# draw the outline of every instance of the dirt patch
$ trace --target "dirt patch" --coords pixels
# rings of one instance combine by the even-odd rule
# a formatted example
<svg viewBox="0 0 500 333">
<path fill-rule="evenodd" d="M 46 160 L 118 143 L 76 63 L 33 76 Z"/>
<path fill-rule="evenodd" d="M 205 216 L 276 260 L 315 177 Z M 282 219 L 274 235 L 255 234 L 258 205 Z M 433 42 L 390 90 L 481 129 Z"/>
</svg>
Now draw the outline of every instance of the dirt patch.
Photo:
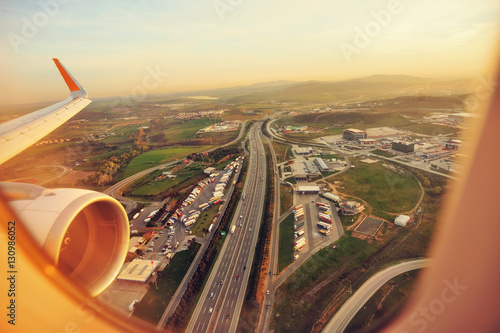
<svg viewBox="0 0 500 333">
<path fill-rule="evenodd" d="M 56 180 L 52 181 L 49 186 L 73 187 L 74 187 L 79 179 L 82 179 L 89 175 L 93 174 L 94 172 L 89 171 L 71 170 L 69 173 Z"/>
</svg>

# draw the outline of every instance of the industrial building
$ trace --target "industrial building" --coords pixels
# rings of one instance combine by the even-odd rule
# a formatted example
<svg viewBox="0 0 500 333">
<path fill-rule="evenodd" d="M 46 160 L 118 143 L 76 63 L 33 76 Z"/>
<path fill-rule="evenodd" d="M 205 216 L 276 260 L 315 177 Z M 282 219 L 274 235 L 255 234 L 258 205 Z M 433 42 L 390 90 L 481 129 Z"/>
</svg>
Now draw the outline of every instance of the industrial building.
<svg viewBox="0 0 500 333">
<path fill-rule="evenodd" d="M 304 148 L 306 147 L 299 147 L 295 149 L 295 153 L 299 155 L 303 155 L 308 154 L 313 152 L 313 149 L 310 147 Z"/>
<path fill-rule="evenodd" d="M 406 215 L 400 215 L 395 219 L 394 224 L 399 226 L 406 227 L 409 222 L 411 221 L 411 217 Z"/>
<path fill-rule="evenodd" d="M 413 142 L 403 141 L 402 141 L 397 140 L 392 142 L 392 149 L 395 150 L 400 151 L 405 153 L 409 153 L 414 152 L 414 148 L 415 144 Z"/>
<path fill-rule="evenodd" d="M 305 186 L 298 186 L 296 192 L 298 194 L 318 194 L 320 190 L 319 186 L 314 186 L 309 185 Z"/>
<path fill-rule="evenodd" d="M 452 139 L 445 143 L 445 148 L 449 150 L 459 150 L 462 145 L 462 140 Z"/>
<path fill-rule="evenodd" d="M 315 158 L 314 162 L 315 162 L 321 172 L 325 172 L 329 171 L 329 168 L 322 158 Z"/>
<path fill-rule="evenodd" d="M 370 138 L 368 139 L 359 139 L 359 143 L 362 145 L 364 145 L 368 146 L 373 145 L 377 143 L 377 139 Z"/>
<path fill-rule="evenodd" d="M 346 129 L 344 130 L 343 131 L 343 137 L 344 139 L 354 141 L 354 140 L 365 139 L 367 138 L 367 134 L 366 131 L 355 129 Z"/>
<path fill-rule="evenodd" d="M 124 264 L 124 267 L 116 279 L 120 280 L 124 280 L 142 282 L 142 283 L 146 282 L 151 275 L 161 262 L 157 260 L 152 260 L 134 259 L 132 262 Z"/>
<path fill-rule="evenodd" d="M 355 215 L 359 213 L 364 210 L 365 206 L 355 201 L 348 201 L 340 204 L 343 216 L 344 215 Z"/>
</svg>

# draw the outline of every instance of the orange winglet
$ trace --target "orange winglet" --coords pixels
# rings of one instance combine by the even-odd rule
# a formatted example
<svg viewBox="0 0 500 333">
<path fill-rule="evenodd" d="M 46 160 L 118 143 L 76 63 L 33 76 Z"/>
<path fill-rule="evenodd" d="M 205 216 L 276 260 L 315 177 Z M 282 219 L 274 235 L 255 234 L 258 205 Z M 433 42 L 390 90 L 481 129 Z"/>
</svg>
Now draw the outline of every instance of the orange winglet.
<svg viewBox="0 0 500 333">
<path fill-rule="evenodd" d="M 77 91 L 81 90 L 80 89 L 76 83 L 64 67 L 57 58 L 52 58 L 55 63 L 62 76 L 71 92 Z"/>
</svg>

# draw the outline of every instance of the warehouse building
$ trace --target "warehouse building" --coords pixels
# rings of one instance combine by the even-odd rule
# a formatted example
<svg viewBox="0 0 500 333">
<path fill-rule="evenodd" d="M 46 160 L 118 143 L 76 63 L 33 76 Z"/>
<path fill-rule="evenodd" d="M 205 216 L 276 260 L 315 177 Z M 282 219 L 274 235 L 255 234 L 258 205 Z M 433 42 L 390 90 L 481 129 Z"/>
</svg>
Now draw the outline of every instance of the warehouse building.
<svg viewBox="0 0 500 333">
<path fill-rule="evenodd" d="M 409 222 L 411 221 L 411 217 L 406 215 L 400 215 L 395 219 L 394 224 L 399 226 L 406 227 Z"/>
<path fill-rule="evenodd" d="M 348 201 L 340 204 L 343 216 L 344 215 L 355 215 L 359 213 L 364 210 L 365 206 L 355 201 Z"/>
<path fill-rule="evenodd" d="M 315 162 L 321 172 L 325 172 L 329 171 L 329 167 L 326 164 L 322 158 L 315 158 Z"/>
<path fill-rule="evenodd" d="M 310 147 L 299 147 L 295 149 L 295 153 L 299 155 L 303 155 L 308 154 L 313 152 L 313 149 Z"/>
<path fill-rule="evenodd" d="M 402 141 L 397 140 L 392 142 L 392 149 L 395 150 L 400 151 L 405 153 L 409 153 L 414 152 L 414 148 L 415 144 L 413 142 L 403 141 Z"/>
<path fill-rule="evenodd" d="M 314 186 L 309 185 L 305 186 L 298 186 L 296 192 L 296 193 L 301 195 L 304 194 L 319 194 L 320 189 L 319 186 Z"/>
<path fill-rule="evenodd" d="M 365 139 L 367 138 L 367 134 L 366 131 L 355 129 L 346 129 L 344 130 L 343 131 L 343 137 L 344 139 L 354 141 L 354 140 Z"/>
</svg>

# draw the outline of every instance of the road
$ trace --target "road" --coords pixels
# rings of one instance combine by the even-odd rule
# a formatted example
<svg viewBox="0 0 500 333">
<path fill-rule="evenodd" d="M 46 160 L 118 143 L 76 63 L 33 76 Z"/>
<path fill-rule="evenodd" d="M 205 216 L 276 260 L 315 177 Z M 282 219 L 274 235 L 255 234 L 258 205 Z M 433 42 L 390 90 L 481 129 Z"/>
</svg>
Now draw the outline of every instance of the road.
<svg viewBox="0 0 500 333">
<path fill-rule="evenodd" d="M 165 168 L 178 162 L 180 160 L 176 160 L 171 162 L 150 168 L 137 173 L 125 179 L 124 179 L 108 188 L 103 193 L 107 194 L 113 197 L 124 204 L 128 213 L 137 207 L 137 203 L 133 200 L 121 196 L 121 189 L 130 183 L 156 170 Z M 206 151 L 209 152 L 213 151 L 219 148 L 231 145 L 235 143 L 242 138 L 245 131 L 246 121 L 242 123 L 242 124 L 237 138 L 219 147 L 216 147 Z"/>
<path fill-rule="evenodd" d="M 205 287 L 186 331 L 191 332 L 235 332 L 242 306 L 245 294 L 262 216 L 265 186 L 265 152 L 259 135 L 261 122 L 259 122 L 250 129 L 249 133 L 251 148 L 246 182 L 243 191 L 243 196 L 236 210 L 232 223 L 237 228 L 233 235 L 229 233 Z"/>
<path fill-rule="evenodd" d="M 207 247 L 215 233 L 213 232 L 206 235 L 206 239 L 198 240 L 202 245 L 191 265 L 164 312 L 157 326 L 157 330 L 162 330 L 168 320 L 172 315 L 179 303 L 200 262 Z M 222 204 L 222 209 L 219 217 L 217 219 L 213 230 L 217 230 L 221 219 L 224 215 L 228 204 L 233 194 L 235 186 L 231 185 L 225 196 L 226 200 Z M 184 228 L 183 224 L 179 222 L 175 222 L 176 230 Z M 234 175 L 234 179 L 238 179 L 239 175 L 242 171 L 240 166 L 238 173 Z M 209 186 L 208 191 L 205 191 L 206 187 L 203 192 L 210 192 L 214 189 Z M 193 205 L 197 206 L 202 202 L 196 201 Z M 219 172 L 222 174 L 216 178 L 219 180 L 222 176 L 223 172 Z M 212 184 L 218 184 L 218 181 Z M 227 183 L 232 184 L 232 181 Z M 199 195 L 203 197 L 203 194 Z"/>
<path fill-rule="evenodd" d="M 390 267 L 376 274 L 366 281 L 346 302 L 336 313 L 328 323 L 322 332 L 328 333 L 332 332 L 339 333 L 344 331 L 349 323 L 356 314 L 377 290 L 387 282 L 396 276 L 409 271 L 430 266 L 431 260 L 429 259 L 420 259 L 406 262 Z"/>
</svg>

